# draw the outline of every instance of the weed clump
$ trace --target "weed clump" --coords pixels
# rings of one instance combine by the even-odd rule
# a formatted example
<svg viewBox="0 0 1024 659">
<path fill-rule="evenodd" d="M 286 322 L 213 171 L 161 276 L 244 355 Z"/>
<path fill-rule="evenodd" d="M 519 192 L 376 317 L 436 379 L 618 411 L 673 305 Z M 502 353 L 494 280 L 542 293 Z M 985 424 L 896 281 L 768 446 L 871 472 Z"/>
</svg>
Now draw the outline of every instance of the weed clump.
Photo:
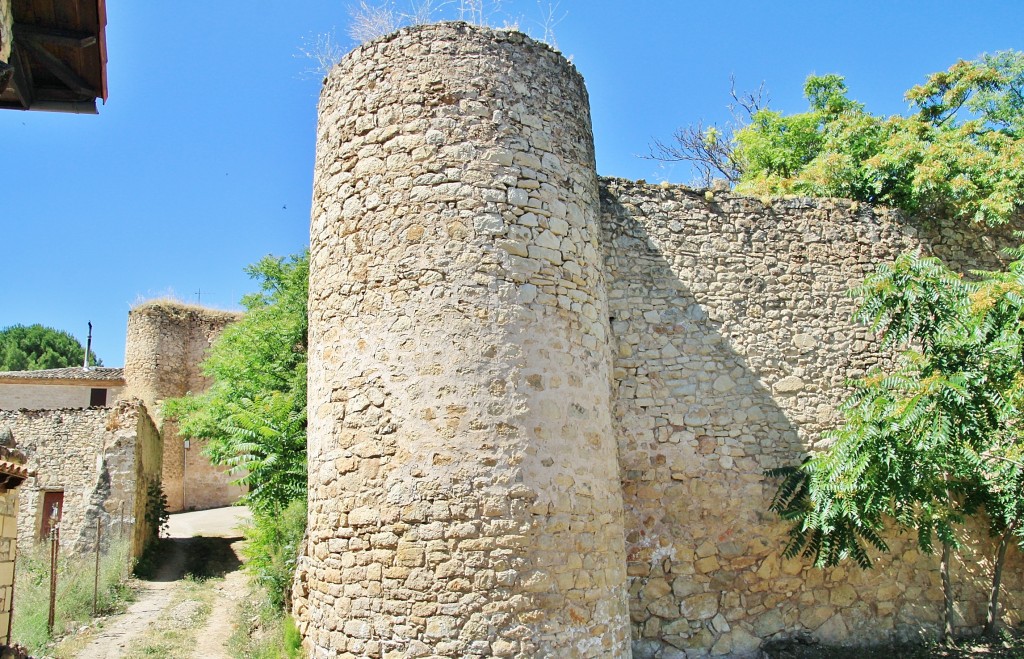
<svg viewBox="0 0 1024 659">
<path fill-rule="evenodd" d="M 12 640 L 26 647 L 32 656 L 46 654 L 42 650 L 53 640 L 73 631 L 91 619 L 93 610 L 93 592 L 95 572 L 95 557 L 91 554 L 79 555 L 65 554 L 59 558 L 54 626 L 52 636 L 47 627 L 49 607 L 50 563 L 49 543 L 45 542 L 28 551 L 19 552 L 15 580 L 14 614 Z M 97 599 L 97 612 L 103 614 L 119 611 L 132 595 L 127 581 L 132 576 L 133 561 L 130 554 L 130 544 L 127 538 L 112 541 L 107 551 L 100 559 Z"/>
</svg>

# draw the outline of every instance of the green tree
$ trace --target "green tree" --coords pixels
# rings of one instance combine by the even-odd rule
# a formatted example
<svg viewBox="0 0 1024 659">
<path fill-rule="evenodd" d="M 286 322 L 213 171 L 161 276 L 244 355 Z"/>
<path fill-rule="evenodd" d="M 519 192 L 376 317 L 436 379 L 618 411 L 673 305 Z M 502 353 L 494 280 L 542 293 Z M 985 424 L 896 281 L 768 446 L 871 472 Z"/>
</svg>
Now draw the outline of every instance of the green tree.
<svg viewBox="0 0 1024 659">
<path fill-rule="evenodd" d="M 1003 224 L 1019 212 L 1024 194 L 1024 52 L 1008 51 L 956 63 L 949 70 L 933 74 L 905 94 L 914 111 L 907 116 L 885 116 L 868 113 L 863 105 L 850 99 L 844 78 L 838 75 L 810 76 L 804 90 L 810 106 L 808 112 L 786 115 L 754 104 L 726 134 L 716 130 L 677 130 L 675 145 L 655 144 L 651 154 L 658 159 L 694 161 L 703 175 L 715 170 L 735 185 L 738 192 L 762 196 L 790 194 L 847 198 L 896 207 L 912 214 L 941 214 L 987 224 Z"/>
<path fill-rule="evenodd" d="M 0 370 L 6 371 L 51 369 L 84 365 L 85 348 L 70 333 L 38 324 L 28 326 L 13 325 L 0 330 Z M 102 366 L 102 361 L 90 350 L 90 365 Z"/>
<path fill-rule="evenodd" d="M 305 452 L 308 253 L 282 258 L 266 257 L 246 269 L 249 275 L 260 282 L 260 292 L 242 298 L 246 313 L 242 320 L 228 327 L 213 345 L 201 368 L 213 381 L 207 391 L 164 402 L 165 413 L 179 422 L 179 434 L 184 437 L 208 439 L 207 452 L 216 463 L 227 465 L 240 474 L 239 482 L 249 488 L 244 501 L 258 514 L 269 514 L 306 494 Z"/>
<path fill-rule="evenodd" d="M 246 529 L 248 568 L 267 588 L 271 603 L 278 606 L 287 601 L 287 593 L 304 525 L 304 509 L 306 490 L 306 402 L 307 308 L 309 252 L 285 258 L 267 256 L 245 270 L 260 283 L 260 291 L 241 300 L 246 312 L 242 320 L 228 327 L 214 343 L 202 369 L 213 381 L 207 392 L 165 401 L 164 412 L 179 421 L 179 434 L 185 437 L 209 439 L 206 451 L 214 462 L 230 467 L 248 489 L 243 501 L 253 510 L 253 527 Z"/>
<path fill-rule="evenodd" d="M 893 264 L 884 264 L 853 292 L 864 300 L 854 318 L 870 324 L 884 345 L 900 353 L 890 370 L 877 369 L 852 384 L 853 391 L 842 407 L 844 422 L 827 436 L 832 445 L 801 464 L 768 472 L 782 480 L 770 508 L 792 523 L 786 555 L 811 557 L 817 566 L 832 566 L 849 557 L 865 568 L 872 566 L 869 549 L 888 550 L 884 535 L 888 524 L 915 531 L 919 548 L 930 553 L 936 539 L 941 546 L 941 571 L 944 606 L 943 640 L 952 634 L 953 594 L 949 571 L 951 555 L 959 546 L 956 531 L 971 517 L 987 521 L 989 531 L 1001 537 L 992 584 L 987 630 L 994 631 L 998 616 L 998 593 L 1007 543 L 1020 529 L 1022 472 L 1018 458 L 1022 441 L 1018 427 L 1023 374 L 1021 337 L 1024 332 L 1024 262 L 1018 260 L 1004 273 L 985 273 L 979 283 L 965 282 L 934 259 L 904 254 Z"/>
</svg>

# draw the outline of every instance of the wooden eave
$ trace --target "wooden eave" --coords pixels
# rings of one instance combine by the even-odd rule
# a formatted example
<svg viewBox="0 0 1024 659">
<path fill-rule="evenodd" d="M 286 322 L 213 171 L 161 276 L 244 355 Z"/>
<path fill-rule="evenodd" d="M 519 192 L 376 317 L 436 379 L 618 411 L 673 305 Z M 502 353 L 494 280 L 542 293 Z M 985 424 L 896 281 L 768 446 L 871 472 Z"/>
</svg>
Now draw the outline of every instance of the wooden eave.
<svg viewBox="0 0 1024 659">
<path fill-rule="evenodd" d="M 9 63 L 13 68 L 13 77 L 5 90 L 0 93 L 0 109 L 41 110 L 96 114 L 96 99 L 107 100 L 105 27 L 106 23 L 105 0 L 12 0 L 13 25 L 13 47 Z"/>
<path fill-rule="evenodd" d="M 26 457 L 21 451 L 4 445 L 0 445 L 0 492 L 18 487 L 28 478 L 35 476 L 34 472 L 25 465 Z"/>
<path fill-rule="evenodd" d="M 22 464 L 6 460 L 0 460 L 0 487 L 5 487 L 9 489 L 19 486 L 25 480 L 35 474 Z"/>
</svg>

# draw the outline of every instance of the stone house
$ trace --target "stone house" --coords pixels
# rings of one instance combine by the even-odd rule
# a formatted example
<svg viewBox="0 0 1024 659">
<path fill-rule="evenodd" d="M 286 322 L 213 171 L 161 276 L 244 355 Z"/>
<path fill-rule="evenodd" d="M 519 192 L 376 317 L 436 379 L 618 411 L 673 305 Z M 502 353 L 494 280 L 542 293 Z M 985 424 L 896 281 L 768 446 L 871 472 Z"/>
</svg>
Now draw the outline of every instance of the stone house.
<svg viewBox="0 0 1024 659">
<path fill-rule="evenodd" d="M 212 465 L 202 452 L 204 442 L 185 443 L 177 434 L 177 425 L 161 415 L 162 400 L 200 391 L 209 384 L 198 368 L 213 340 L 238 314 L 164 301 L 141 304 L 130 311 L 125 368 L 74 367 L 36 371 L 0 372 L 0 427 L 10 432 L 27 458 L 27 467 L 36 474 L 22 488 L 19 522 L 19 545 L 30 546 L 47 534 L 47 519 L 56 505 L 61 525 L 62 546 L 85 552 L 94 545 L 96 519 L 101 520 L 108 538 L 117 533 L 130 536 L 134 553 L 141 553 L 147 534 L 146 507 L 153 486 L 161 484 L 170 512 L 226 506 L 235 503 L 245 490 L 231 483 L 235 478 L 222 468 Z"/>
<path fill-rule="evenodd" d="M 106 44 L 105 33 L 106 21 L 105 0 L 0 0 L 0 109 L 28 110 L 96 114 L 96 101 L 107 99 Z M 76 438 L 96 448 L 96 441 L 86 441 L 81 434 L 90 424 L 69 421 L 78 417 L 99 416 L 94 410 L 118 403 L 124 386 L 123 370 L 110 368 L 65 368 L 31 372 L 0 372 L 0 430 L 11 432 L 14 425 L 21 436 L 47 416 L 53 424 L 61 425 L 68 420 Z M 43 453 L 52 453 L 62 469 L 82 470 L 84 466 L 62 458 L 60 453 L 80 447 L 63 446 L 52 437 L 34 436 L 30 431 L 25 438 L 44 451 L 30 460 L 42 458 Z M 26 542 L 34 536 L 30 525 L 20 531 Z M 87 465 L 96 457 L 98 466 L 104 462 L 91 452 Z M 50 502 L 55 501 L 57 489 L 50 489 Z M 34 499 L 23 511 L 36 507 Z"/>
<path fill-rule="evenodd" d="M 122 368 L 72 367 L 64 368 L 0 373 L 0 423 L 24 452 L 34 476 L 22 487 L 19 521 L 19 545 L 30 546 L 47 535 L 50 512 L 56 510 L 61 524 L 63 544 L 83 551 L 92 547 L 88 540 L 96 518 L 104 517 L 106 532 L 131 533 L 134 554 L 142 552 L 147 530 L 143 523 L 148 485 L 159 483 L 159 439 L 139 400 L 122 400 L 125 382 Z"/>
<path fill-rule="evenodd" d="M 161 440 L 141 402 L 136 399 L 125 399 L 111 406 L 76 409 L 0 410 L 0 427 L 12 436 L 16 446 L 25 454 L 28 468 L 35 474 L 22 485 L 18 515 L 18 544 L 25 549 L 48 536 L 50 516 L 55 512 L 60 523 L 61 545 L 73 551 L 84 552 L 93 549 L 97 519 L 102 523 L 104 539 L 122 536 L 129 538 L 133 555 L 139 556 L 154 529 L 146 519 L 146 509 L 151 487 L 160 482 Z"/>
<path fill-rule="evenodd" d="M 30 409 L 35 410 L 58 409 L 78 409 L 90 407 L 104 407 L 112 405 L 120 399 L 125 385 L 123 368 L 91 367 L 87 369 L 81 366 L 33 371 L 14 371 L 0 372 L 0 410 Z"/>
</svg>

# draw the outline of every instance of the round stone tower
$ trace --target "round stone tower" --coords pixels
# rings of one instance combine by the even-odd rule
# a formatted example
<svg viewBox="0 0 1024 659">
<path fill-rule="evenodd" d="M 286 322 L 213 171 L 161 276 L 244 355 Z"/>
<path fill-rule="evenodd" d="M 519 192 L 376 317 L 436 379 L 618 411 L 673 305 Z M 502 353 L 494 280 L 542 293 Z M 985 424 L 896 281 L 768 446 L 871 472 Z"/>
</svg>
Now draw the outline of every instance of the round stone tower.
<svg viewBox="0 0 1024 659">
<path fill-rule="evenodd" d="M 418 657 L 422 656 L 629 657 L 621 490 L 610 418 L 608 317 L 599 244 L 598 197 L 588 99 L 582 78 L 561 55 L 521 34 L 448 23 L 407 29 L 353 50 L 330 74 L 321 96 L 311 230 L 309 398 L 309 535 L 296 592 L 296 613 L 312 656 Z"/>
<path fill-rule="evenodd" d="M 125 366 L 126 397 L 140 398 L 162 439 L 163 449 L 161 482 L 170 512 L 232 505 L 245 491 L 231 482 L 236 479 L 225 468 L 215 466 L 201 453 L 206 441 L 193 441 L 187 450 L 178 433 L 177 421 L 164 418 L 162 407 L 164 399 L 205 391 L 211 380 L 202 373 L 201 364 L 213 343 L 228 325 L 241 319 L 240 313 L 216 310 L 168 300 L 154 300 L 137 305 L 129 312 L 126 341 Z"/>
</svg>

